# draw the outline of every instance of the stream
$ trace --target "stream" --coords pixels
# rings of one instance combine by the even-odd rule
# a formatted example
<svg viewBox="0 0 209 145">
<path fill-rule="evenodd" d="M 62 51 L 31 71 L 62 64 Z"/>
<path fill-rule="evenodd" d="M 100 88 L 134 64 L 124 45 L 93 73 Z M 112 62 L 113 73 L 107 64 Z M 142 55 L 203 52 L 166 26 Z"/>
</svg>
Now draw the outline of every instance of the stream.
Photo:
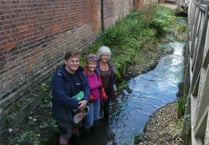
<svg viewBox="0 0 209 145">
<path fill-rule="evenodd" d="M 149 118 L 156 110 L 165 105 L 169 103 L 173 102 L 177 100 L 177 94 L 179 89 L 177 85 L 183 81 L 184 59 L 183 54 L 183 50 L 185 43 L 181 42 L 170 42 L 172 43 L 165 44 L 163 49 L 165 53 L 159 60 L 157 66 L 152 70 L 146 73 L 137 76 L 133 78 L 128 82 L 128 86 L 131 91 L 123 90 L 123 93 L 117 97 L 117 99 L 111 102 L 110 107 L 110 117 L 109 122 L 105 122 L 101 120 L 95 127 L 93 132 L 91 132 L 88 134 L 78 136 L 71 139 L 71 144 L 76 145 L 133 145 L 135 135 L 141 134 Z"/>
<path fill-rule="evenodd" d="M 142 74 L 136 77 L 131 79 L 128 84 L 129 88 L 133 91 L 130 94 L 125 92 L 125 95 L 120 97 L 124 100 L 122 102 L 119 97 L 119 101 L 120 107 L 116 110 L 118 110 L 119 114 L 116 112 L 112 114 L 112 121 L 110 127 L 112 131 L 115 135 L 114 139 L 117 145 L 132 145 L 134 140 L 134 136 L 138 134 L 143 133 L 143 130 L 149 118 L 156 110 L 165 105 L 172 102 L 176 101 L 177 97 L 178 90 L 178 84 L 182 82 L 183 78 L 183 71 L 184 67 L 183 60 L 183 51 L 184 43 L 173 42 L 165 46 L 164 50 L 169 51 L 173 48 L 173 53 L 168 55 L 163 56 L 158 62 L 158 64 L 155 69 L 144 74 Z"/>
</svg>

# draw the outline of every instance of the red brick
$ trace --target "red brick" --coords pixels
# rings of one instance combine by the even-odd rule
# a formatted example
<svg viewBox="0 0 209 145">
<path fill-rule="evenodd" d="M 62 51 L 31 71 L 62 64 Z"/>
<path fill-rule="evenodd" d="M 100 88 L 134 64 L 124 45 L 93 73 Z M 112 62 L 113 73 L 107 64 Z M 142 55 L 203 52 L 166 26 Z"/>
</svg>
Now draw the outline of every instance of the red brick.
<svg viewBox="0 0 209 145">
<path fill-rule="evenodd" d="M 5 49 L 8 50 L 14 48 L 14 44 L 12 43 L 8 43 L 7 45 L 6 43 Z"/>
<path fill-rule="evenodd" d="M 28 1 L 30 0 L 1 0 L 0 5 L 0 55 L 4 54 L 5 60 L 9 60 L 0 73 L 0 78 L 5 78 L 5 80 L 10 80 L 10 82 L 0 80 L 0 84 L 4 86 L 4 89 L 8 92 L 16 89 L 17 92 L 29 90 L 27 89 L 23 89 L 23 86 L 19 85 L 20 78 L 26 78 L 26 85 L 38 84 L 42 80 L 48 77 L 45 71 L 46 69 L 50 72 L 54 71 L 58 61 L 62 61 L 63 55 L 69 49 L 82 47 L 86 49 L 91 42 L 97 37 L 101 30 L 101 1 L 97 0 L 65 0 L 59 1 L 57 0 L 48 2 L 44 0 Z M 103 0 L 104 4 L 104 24 L 106 28 L 112 25 L 121 17 L 125 17 L 127 14 L 127 8 L 130 12 L 133 7 L 133 0 Z M 21 95 L 17 93 L 10 101 L 14 101 Z M 0 106 L 4 114 L 9 111 L 4 108 L 5 107 Z M 6 94 L 0 94 L 7 98 Z M 37 76 L 38 71 L 41 75 Z"/>
</svg>

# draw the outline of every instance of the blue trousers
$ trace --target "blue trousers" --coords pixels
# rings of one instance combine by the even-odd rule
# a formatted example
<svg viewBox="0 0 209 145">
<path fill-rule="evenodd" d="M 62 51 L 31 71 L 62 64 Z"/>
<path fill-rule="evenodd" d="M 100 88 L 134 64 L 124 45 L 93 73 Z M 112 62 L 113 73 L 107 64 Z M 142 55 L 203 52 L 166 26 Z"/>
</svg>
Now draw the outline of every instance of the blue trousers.
<svg viewBox="0 0 209 145">
<path fill-rule="evenodd" d="M 84 124 L 84 127 L 87 129 L 91 128 L 94 124 L 94 122 L 98 120 L 100 116 L 100 100 L 101 99 L 97 100 L 96 101 L 89 104 L 89 111 L 87 115 L 86 116 Z"/>
</svg>

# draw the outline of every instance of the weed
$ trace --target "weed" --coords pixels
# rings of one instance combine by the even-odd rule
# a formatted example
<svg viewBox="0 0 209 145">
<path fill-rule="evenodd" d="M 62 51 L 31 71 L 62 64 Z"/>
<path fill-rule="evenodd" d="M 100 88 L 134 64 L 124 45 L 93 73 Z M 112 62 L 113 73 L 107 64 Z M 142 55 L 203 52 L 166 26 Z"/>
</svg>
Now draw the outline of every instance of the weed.
<svg viewBox="0 0 209 145">
<path fill-rule="evenodd" d="M 29 131 L 25 131 L 17 137 L 17 142 L 20 143 L 24 142 L 30 144 L 37 145 L 41 145 L 41 141 L 40 143 L 39 139 L 40 141 L 39 137 L 40 139 L 40 134 L 36 134 L 35 131 L 31 130 L 27 130 Z"/>
<path fill-rule="evenodd" d="M 158 6 L 157 9 L 157 10 L 153 19 L 152 18 L 151 27 L 152 27 L 156 29 L 157 31 L 158 36 L 160 36 L 166 33 L 168 29 L 168 27 L 170 23 L 174 16 L 174 10 L 172 10 L 168 8 L 162 6 Z"/>
<path fill-rule="evenodd" d="M 142 56 L 142 49 L 146 54 L 152 46 L 157 44 L 158 40 L 158 33 L 166 33 L 169 22 L 172 18 L 172 11 L 161 7 L 161 8 L 151 5 L 145 9 L 137 11 L 135 10 L 130 13 L 126 18 L 120 20 L 112 27 L 104 30 L 100 35 L 96 41 L 84 52 L 84 56 L 90 53 L 95 53 L 100 46 L 105 45 L 109 46 L 112 50 L 113 56 L 111 60 L 115 68 L 116 81 L 118 84 L 118 89 L 121 90 L 128 84 L 123 78 L 127 70 L 127 66 L 134 63 L 141 62 L 145 61 Z M 36 92 L 32 97 L 36 97 L 41 95 L 43 98 L 43 102 L 39 107 L 43 114 L 42 113 L 41 119 L 45 118 L 44 121 L 32 130 L 26 129 L 22 132 L 17 131 L 20 129 L 14 129 L 18 132 L 18 136 L 9 140 L 12 145 L 17 143 L 22 144 L 27 143 L 25 144 L 41 145 L 45 131 L 49 128 L 53 130 L 53 132 L 58 128 L 52 118 L 45 119 L 49 116 L 43 116 L 44 113 L 49 113 L 46 115 L 51 115 L 51 101 L 52 97 L 49 84 L 50 84 L 48 79 L 39 86 L 40 92 Z M 41 118 L 38 118 L 32 114 L 27 118 L 29 122 L 28 125 L 34 125 L 40 121 L 36 121 Z M 182 116 L 183 113 L 185 100 L 179 100 L 179 111 Z M 7 123 L 9 128 L 14 116 L 12 115 L 5 117 Z M 81 66 L 85 66 L 85 57 L 81 57 Z M 16 108 L 21 108 L 20 104 L 16 104 Z M 179 27 L 179 31 L 184 31 L 184 28 Z M 49 75 L 49 79 L 52 77 Z"/>
<path fill-rule="evenodd" d="M 181 118 L 184 114 L 186 105 L 187 99 L 186 97 L 182 97 L 178 98 L 178 111 L 177 109 L 178 118 Z"/>
</svg>

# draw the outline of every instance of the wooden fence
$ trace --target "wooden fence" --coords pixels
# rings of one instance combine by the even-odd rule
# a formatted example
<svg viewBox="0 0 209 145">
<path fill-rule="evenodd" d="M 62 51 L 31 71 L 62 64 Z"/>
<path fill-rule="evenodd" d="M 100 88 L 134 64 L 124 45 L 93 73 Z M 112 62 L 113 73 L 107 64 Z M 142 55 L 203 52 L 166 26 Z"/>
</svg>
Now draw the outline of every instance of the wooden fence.
<svg viewBox="0 0 209 145">
<path fill-rule="evenodd" d="M 191 0 L 189 4 L 188 13 L 188 39 L 187 46 L 185 54 L 185 87 L 185 91 L 184 89 L 185 94 L 188 98 L 187 103 L 184 119 L 182 134 L 185 139 L 185 144 L 200 145 L 209 145 L 209 27 L 208 20 L 209 14 L 208 10 L 209 6 L 209 1 L 199 0 Z"/>
</svg>

